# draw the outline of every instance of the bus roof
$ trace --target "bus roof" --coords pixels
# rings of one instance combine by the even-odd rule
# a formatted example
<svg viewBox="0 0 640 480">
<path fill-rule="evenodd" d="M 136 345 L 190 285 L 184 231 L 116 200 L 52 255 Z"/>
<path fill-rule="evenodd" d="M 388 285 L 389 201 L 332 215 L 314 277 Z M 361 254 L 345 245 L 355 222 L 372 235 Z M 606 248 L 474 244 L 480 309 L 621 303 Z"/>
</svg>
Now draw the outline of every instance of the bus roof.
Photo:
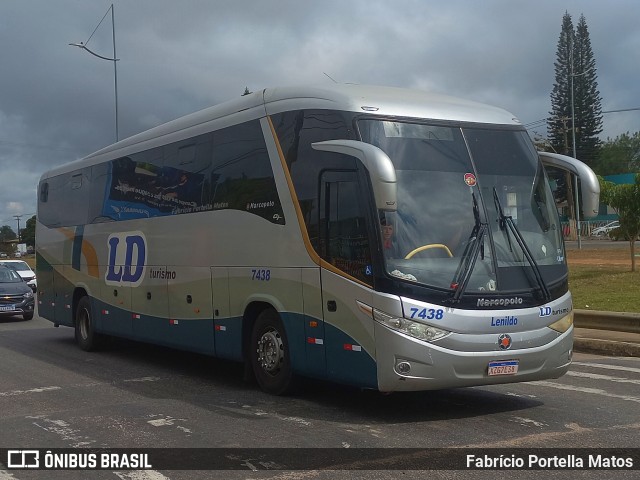
<svg viewBox="0 0 640 480">
<path fill-rule="evenodd" d="M 511 113 L 499 108 L 450 96 L 403 88 L 344 84 L 328 84 L 317 86 L 294 86 L 269 88 L 222 103 L 179 118 L 140 133 L 99 150 L 82 159 L 55 168 L 43 174 L 42 179 L 99 162 L 105 155 L 121 150 L 123 155 L 152 146 L 155 140 L 166 135 L 180 136 L 180 132 L 184 132 L 185 139 L 194 134 L 191 129 L 205 130 L 208 123 L 237 114 L 245 120 L 292 110 L 307 109 L 327 109 L 348 111 L 373 115 L 421 118 L 425 119 L 515 126 L 521 123 Z"/>
<path fill-rule="evenodd" d="M 371 86 L 348 84 L 330 84 L 316 87 L 287 87 L 268 89 L 264 91 L 265 106 L 268 114 L 304 108 L 327 108 L 361 113 L 366 112 L 377 115 L 411 117 L 438 120 L 493 124 L 520 125 L 519 121 L 511 113 L 499 108 L 450 96 L 405 88 Z"/>
</svg>

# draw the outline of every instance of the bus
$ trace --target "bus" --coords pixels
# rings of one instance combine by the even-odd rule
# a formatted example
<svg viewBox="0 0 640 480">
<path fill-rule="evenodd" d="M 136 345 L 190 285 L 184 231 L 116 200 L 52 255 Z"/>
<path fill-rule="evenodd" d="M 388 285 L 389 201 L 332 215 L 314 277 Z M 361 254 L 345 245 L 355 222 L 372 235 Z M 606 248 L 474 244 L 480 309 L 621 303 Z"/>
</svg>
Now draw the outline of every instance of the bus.
<svg viewBox="0 0 640 480">
<path fill-rule="evenodd" d="M 597 208 L 599 188 L 594 173 L 578 160 L 552 154 L 540 157 L 522 124 L 505 110 L 464 100 L 407 89 L 339 84 L 265 89 L 155 127 L 43 174 L 38 185 L 37 240 L 38 312 L 41 317 L 74 329 L 79 347 L 90 352 L 107 336 L 116 336 L 243 362 L 264 392 L 286 394 L 300 376 L 386 392 L 427 390 L 557 378 L 568 370 L 572 356 L 573 317 L 565 249 L 554 194 L 543 164 L 561 167 L 580 176 L 584 215 Z"/>
</svg>

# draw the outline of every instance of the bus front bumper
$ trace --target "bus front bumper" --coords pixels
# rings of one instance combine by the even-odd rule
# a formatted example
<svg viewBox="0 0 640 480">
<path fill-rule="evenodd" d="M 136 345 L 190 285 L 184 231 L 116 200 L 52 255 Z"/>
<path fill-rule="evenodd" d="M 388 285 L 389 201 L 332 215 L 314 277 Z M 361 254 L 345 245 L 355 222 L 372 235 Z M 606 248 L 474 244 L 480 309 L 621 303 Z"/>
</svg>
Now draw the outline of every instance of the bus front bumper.
<svg viewBox="0 0 640 480">
<path fill-rule="evenodd" d="M 448 349 L 412 338 L 376 323 L 375 328 L 378 387 L 381 392 L 431 390 L 532 381 L 559 377 L 565 374 L 570 367 L 573 345 L 573 327 L 546 344 L 530 348 L 511 350 L 479 351 L 460 351 Z M 503 361 L 517 361 L 517 373 L 489 375 L 489 365 Z"/>
</svg>

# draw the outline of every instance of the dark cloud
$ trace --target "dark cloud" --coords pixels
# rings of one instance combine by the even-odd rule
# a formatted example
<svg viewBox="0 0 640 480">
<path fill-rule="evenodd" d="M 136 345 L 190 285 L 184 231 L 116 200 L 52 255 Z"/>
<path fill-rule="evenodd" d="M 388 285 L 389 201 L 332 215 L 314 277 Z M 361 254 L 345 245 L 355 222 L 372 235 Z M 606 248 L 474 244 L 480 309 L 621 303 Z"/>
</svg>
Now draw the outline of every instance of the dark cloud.
<svg viewBox="0 0 640 480">
<path fill-rule="evenodd" d="M 637 20 L 640 7 L 636 0 L 582 0 L 519 2 L 511 0 L 399 0 L 326 0 L 322 2 L 294 0 L 249 1 L 169 0 L 115 1 L 115 18 L 118 64 L 120 137 L 126 137 L 185 114 L 239 96 L 247 85 L 252 90 L 277 85 L 330 82 L 325 73 L 338 81 L 399 86 L 438 91 L 504 107 L 527 123 L 546 117 L 550 109 L 549 96 L 554 80 L 553 66 L 563 13 L 570 12 L 576 25 L 581 13 L 586 17 L 598 69 L 598 79 L 604 110 L 640 107 L 640 85 L 636 79 L 640 42 Z M 67 44 L 87 40 L 112 2 L 70 0 L 7 0 L 0 2 L 0 44 L 2 48 L 2 73 L 0 77 L 0 162 L 5 186 L 0 191 L 0 224 L 14 224 L 13 215 L 34 213 L 36 181 L 46 169 L 81 157 L 114 141 L 114 104 L 113 65 Z M 605 115 L 605 137 L 640 129 L 640 112 Z M 88 47 L 105 56 L 112 56 L 111 24 L 109 15 L 91 38 Z"/>
</svg>

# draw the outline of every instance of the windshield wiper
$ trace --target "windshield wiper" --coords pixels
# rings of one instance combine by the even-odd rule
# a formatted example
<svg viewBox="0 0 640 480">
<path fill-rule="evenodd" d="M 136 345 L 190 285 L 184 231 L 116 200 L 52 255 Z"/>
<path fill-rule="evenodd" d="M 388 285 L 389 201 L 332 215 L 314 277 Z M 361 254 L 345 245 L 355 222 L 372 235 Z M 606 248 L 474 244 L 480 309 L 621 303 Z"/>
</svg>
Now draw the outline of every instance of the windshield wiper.
<svg viewBox="0 0 640 480">
<path fill-rule="evenodd" d="M 481 254 L 484 260 L 484 246 L 483 239 L 487 230 L 487 223 L 481 223 L 478 204 L 474 193 L 472 191 L 473 209 L 475 223 L 462 255 L 462 257 L 451 283 L 451 288 L 455 290 L 454 294 L 450 300 L 451 303 L 458 303 L 465 291 L 477 260 L 478 255 Z"/>
<path fill-rule="evenodd" d="M 494 202 L 499 215 L 499 225 L 501 230 L 505 231 L 509 245 L 510 250 L 512 251 L 511 243 L 509 233 L 510 230 L 522 250 L 526 259 L 531 266 L 536 280 L 541 290 L 545 300 L 549 300 L 551 296 L 542 276 L 538 265 L 517 226 L 510 215 L 508 216 L 504 214 L 503 210 L 496 188 L 493 186 L 493 192 Z"/>
</svg>

